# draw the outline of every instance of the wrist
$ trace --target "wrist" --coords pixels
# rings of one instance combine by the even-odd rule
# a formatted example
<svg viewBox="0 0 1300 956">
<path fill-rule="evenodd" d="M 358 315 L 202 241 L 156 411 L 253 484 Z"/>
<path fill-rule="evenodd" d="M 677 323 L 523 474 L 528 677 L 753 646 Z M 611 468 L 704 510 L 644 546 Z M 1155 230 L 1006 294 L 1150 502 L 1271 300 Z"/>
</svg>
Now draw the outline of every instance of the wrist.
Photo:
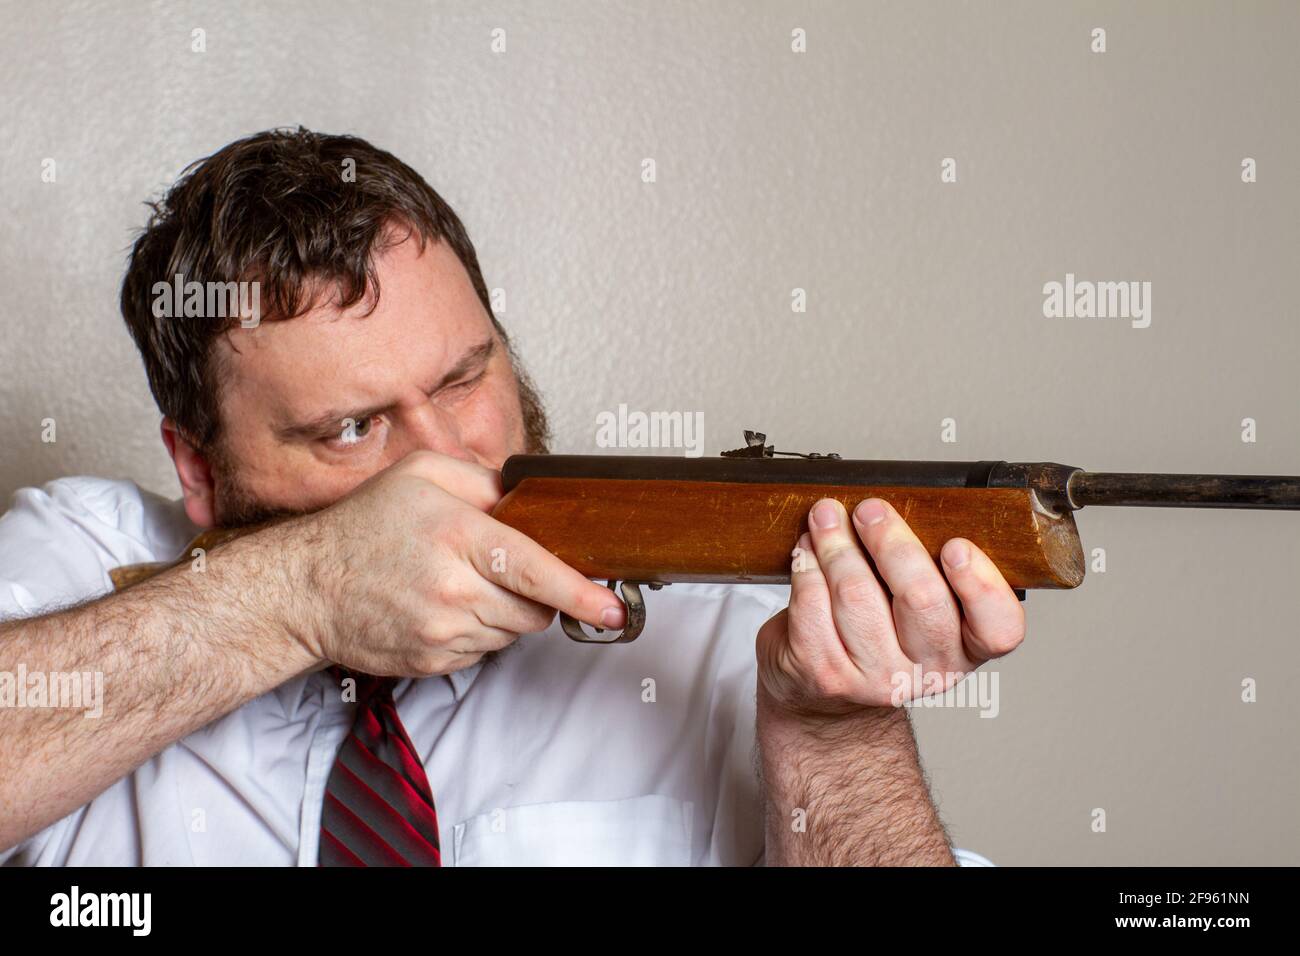
<svg viewBox="0 0 1300 956">
<path fill-rule="evenodd" d="M 295 519 L 276 524 L 232 541 L 217 554 L 214 564 L 225 585 L 237 590 L 236 604 L 243 609 L 250 635 L 256 635 L 258 658 L 265 657 L 265 649 L 274 649 L 273 660 L 286 669 L 285 678 L 317 668 L 325 662 L 321 649 L 320 602 L 316 584 L 317 570 L 314 554 L 317 549 L 305 546 L 294 530 L 299 521 Z"/>
<path fill-rule="evenodd" d="M 952 865 L 953 860 L 946 835 L 929 796 L 908 715 L 903 707 L 869 707 L 842 714 L 811 713 L 783 706 L 760 686 L 757 711 L 759 748 L 767 809 L 767 862 L 771 865 Z"/>
<path fill-rule="evenodd" d="M 876 738 L 897 739 L 901 734 L 911 741 L 910 721 L 904 707 L 864 707 L 835 711 L 823 711 L 793 707 L 779 700 L 759 681 L 757 701 L 757 720 L 760 739 L 769 739 L 775 742 L 792 742 L 796 740 L 815 747 L 837 748 L 847 745 L 864 746 Z"/>
</svg>

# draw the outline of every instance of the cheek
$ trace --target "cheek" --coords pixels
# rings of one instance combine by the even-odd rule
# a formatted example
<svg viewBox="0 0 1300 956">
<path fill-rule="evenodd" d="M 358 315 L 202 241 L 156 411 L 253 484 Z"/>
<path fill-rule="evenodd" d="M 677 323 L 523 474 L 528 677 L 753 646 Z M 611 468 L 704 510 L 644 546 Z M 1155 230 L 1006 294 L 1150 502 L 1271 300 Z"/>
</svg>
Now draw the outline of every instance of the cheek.
<svg viewBox="0 0 1300 956">
<path fill-rule="evenodd" d="M 257 473 L 246 487 L 262 503 L 295 511 L 310 511 L 328 506 L 343 497 L 369 476 L 324 466 L 314 459 L 305 457 L 300 460 L 286 460 L 278 467 Z"/>
<path fill-rule="evenodd" d="M 499 467 L 506 457 L 522 449 L 524 429 L 518 392 L 512 378 L 495 382 L 490 389 L 482 389 L 474 398 L 473 407 L 462 423 L 464 442 L 478 455 L 491 461 L 494 467 Z"/>
<path fill-rule="evenodd" d="M 329 505 L 341 498 L 372 474 L 382 468 L 382 464 L 369 459 L 355 462 L 358 467 L 338 467 L 318 460 L 306 445 L 280 446 L 269 439 L 259 442 L 248 442 L 240 451 L 240 466 L 233 478 L 234 490 L 238 496 L 264 507 L 295 512 L 315 510 Z"/>
</svg>

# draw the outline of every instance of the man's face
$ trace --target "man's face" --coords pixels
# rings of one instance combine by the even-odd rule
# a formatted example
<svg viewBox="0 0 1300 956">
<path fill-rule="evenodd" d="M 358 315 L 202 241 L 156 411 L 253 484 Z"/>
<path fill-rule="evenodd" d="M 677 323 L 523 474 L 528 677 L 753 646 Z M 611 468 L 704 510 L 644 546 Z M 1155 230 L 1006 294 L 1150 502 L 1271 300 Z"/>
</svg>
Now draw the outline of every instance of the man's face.
<svg viewBox="0 0 1300 956">
<path fill-rule="evenodd" d="M 454 251 L 444 242 L 424 246 L 412 237 L 375 255 L 380 294 L 376 308 L 370 296 L 342 312 L 326 297 L 301 317 L 232 330 L 216 342 L 222 436 L 218 453 L 212 456 L 213 523 L 224 526 L 244 525 L 279 514 L 315 511 L 339 499 L 367 478 L 416 450 L 429 450 L 498 469 L 512 453 L 544 451 L 546 421 L 527 379 L 518 379 L 508 353 Z"/>
</svg>

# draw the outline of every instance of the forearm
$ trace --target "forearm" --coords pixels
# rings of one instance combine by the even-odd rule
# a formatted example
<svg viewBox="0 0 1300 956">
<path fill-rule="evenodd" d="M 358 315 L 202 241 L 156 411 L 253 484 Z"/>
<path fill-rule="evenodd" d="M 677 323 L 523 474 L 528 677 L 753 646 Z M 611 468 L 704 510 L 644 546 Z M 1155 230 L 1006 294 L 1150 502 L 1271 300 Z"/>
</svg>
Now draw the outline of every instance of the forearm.
<svg viewBox="0 0 1300 956">
<path fill-rule="evenodd" d="M 120 593 L 52 615 L 0 624 L 0 672 L 50 682 L 52 675 L 89 675 L 89 686 L 102 688 L 102 713 L 92 717 L 93 702 L 77 707 L 32 706 L 0 708 L 0 848 L 9 848 L 84 804 L 166 746 L 318 664 L 294 633 L 296 622 L 283 597 L 295 590 L 278 555 L 275 529 L 231 543 L 209 555 L 202 573 L 183 565 Z"/>
<path fill-rule="evenodd" d="M 920 764 L 908 716 L 902 707 L 867 708 L 842 717 L 796 717 L 777 707 L 760 687 L 758 707 L 758 734 L 766 801 L 766 861 L 768 865 L 847 866 L 955 865 L 947 838 L 931 800 Z"/>
</svg>

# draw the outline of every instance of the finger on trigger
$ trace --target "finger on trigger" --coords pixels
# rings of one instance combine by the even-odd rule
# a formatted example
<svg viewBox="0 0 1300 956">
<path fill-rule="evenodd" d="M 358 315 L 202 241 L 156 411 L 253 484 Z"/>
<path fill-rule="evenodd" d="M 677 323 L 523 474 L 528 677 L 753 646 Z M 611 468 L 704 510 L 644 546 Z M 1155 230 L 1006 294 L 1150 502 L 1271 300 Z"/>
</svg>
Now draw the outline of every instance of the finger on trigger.
<svg viewBox="0 0 1300 956">
<path fill-rule="evenodd" d="M 473 548 L 472 558 L 480 576 L 518 595 L 559 611 L 594 627 L 610 629 L 623 627 L 626 620 L 626 608 L 610 589 L 588 579 L 522 533 L 490 518 L 491 531 L 480 538 L 489 546 Z"/>
</svg>

